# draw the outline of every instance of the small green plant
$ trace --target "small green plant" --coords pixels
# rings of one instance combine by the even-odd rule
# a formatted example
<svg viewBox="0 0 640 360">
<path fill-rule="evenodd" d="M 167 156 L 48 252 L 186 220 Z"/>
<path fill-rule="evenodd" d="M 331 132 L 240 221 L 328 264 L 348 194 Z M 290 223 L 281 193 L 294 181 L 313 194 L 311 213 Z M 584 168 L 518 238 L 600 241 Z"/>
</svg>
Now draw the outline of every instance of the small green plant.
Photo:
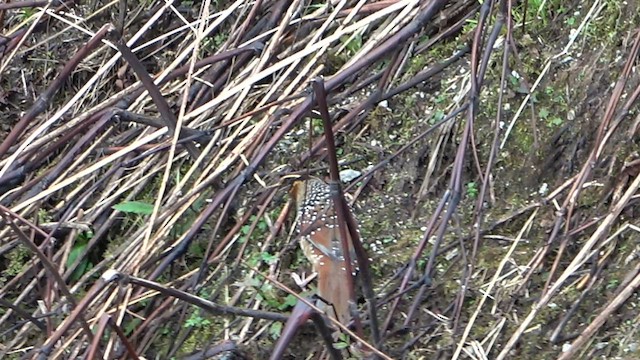
<svg viewBox="0 0 640 360">
<path fill-rule="evenodd" d="M 201 44 L 201 49 L 200 49 L 203 54 L 210 54 L 215 53 L 228 38 L 228 34 L 222 33 L 218 33 L 212 36 L 204 38 Z"/>
<path fill-rule="evenodd" d="M 350 57 L 357 53 L 361 48 L 363 43 L 361 34 L 357 34 L 353 36 L 347 36 L 347 35 L 340 37 L 340 41 L 345 44 L 346 55 Z"/>
<path fill-rule="evenodd" d="M 429 121 L 430 124 L 434 124 L 440 121 L 445 118 L 445 114 L 442 110 L 438 109 L 439 110 L 436 110 Z"/>
<path fill-rule="evenodd" d="M 263 236 L 269 229 L 269 225 L 264 218 L 260 218 L 256 224 L 256 228 L 251 235 L 251 238 Z M 240 232 L 242 234 L 242 238 L 238 242 L 243 243 L 248 240 L 248 236 L 251 229 L 252 224 L 256 221 L 256 215 L 252 215 L 247 223 L 241 227 Z"/>
<path fill-rule="evenodd" d="M 142 323 L 142 319 L 136 318 L 132 318 L 129 322 L 128 321 L 124 327 L 124 331 L 126 335 L 131 335 L 137 327 L 139 325 Z"/>
<path fill-rule="evenodd" d="M 198 328 L 202 328 L 207 326 L 211 324 L 211 321 L 201 316 L 200 315 L 199 311 L 194 311 L 191 315 L 186 321 L 184 326 L 187 327 Z"/>
<path fill-rule="evenodd" d="M 547 86 L 545 89 L 545 93 L 549 96 L 553 96 L 555 92 L 554 88 L 550 86 Z"/>
<path fill-rule="evenodd" d="M 342 333 L 340 333 L 336 342 L 333 344 L 334 348 L 340 350 L 348 348 L 350 344 L 349 343 L 349 338 L 346 334 Z"/>
<path fill-rule="evenodd" d="M 512 86 L 516 88 L 520 86 L 520 79 L 512 74 L 510 74 L 508 78 Z"/>
<path fill-rule="evenodd" d="M 306 7 L 304 11 L 304 15 L 308 15 L 321 8 L 327 6 L 327 4 L 323 2 L 316 4 L 310 4 Z"/>
<path fill-rule="evenodd" d="M 410 69 L 412 74 L 415 74 L 422 70 L 428 65 L 428 61 L 427 57 L 423 56 L 416 56 L 411 58 L 410 63 L 411 61 Z"/>
<path fill-rule="evenodd" d="M 21 21 L 26 21 L 30 18 L 38 13 L 38 9 L 36 8 L 26 7 L 28 8 L 23 8 L 19 11 L 18 15 L 18 19 Z"/>
<path fill-rule="evenodd" d="M 620 283 L 618 279 L 612 279 L 607 282 L 606 289 L 611 290 L 612 290 L 618 287 L 619 283 Z"/>
<path fill-rule="evenodd" d="M 298 300 L 296 297 L 290 294 L 286 296 L 284 300 L 278 307 L 279 310 L 283 310 L 288 308 L 291 307 L 295 306 Z"/>
<path fill-rule="evenodd" d="M 311 125 L 314 135 L 319 135 L 324 133 L 324 127 L 323 120 L 318 118 L 313 118 L 311 121 Z"/>
<path fill-rule="evenodd" d="M 404 106 L 407 108 L 412 108 L 416 106 L 417 100 L 416 96 L 412 95 L 407 95 L 409 96 L 405 96 L 403 100 Z"/>
<path fill-rule="evenodd" d="M 437 104 L 444 104 L 448 99 L 446 95 L 447 94 L 441 93 L 436 97 L 435 102 Z"/>
<path fill-rule="evenodd" d="M 548 127 L 555 127 L 559 126 L 563 124 L 563 119 L 557 116 L 550 116 L 550 111 L 546 108 L 541 108 L 538 114 L 541 119 L 545 120 L 546 123 Z"/>
<path fill-rule="evenodd" d="M 417 261 L 417 266 L 418 270 L 423 271 L 425 268 L 427 264 L 427 260 L 429 256 L 429 254 L 426 254 L 425 257 L 421 258 Z"/>
<path fill-rule="evenodd" d="M 276 290 L 271 283 L 265 281 L 259 289 L 257 289 L 257 298 L 263 301 L 267 304 L 272 308 L 279 309 L 282 305 L 282 299 L 279 295 Z"/>
<path fill-rule="evenodd" d="M 66 262 L 66 267 L 68 268 L 72 266 L 76 261 L 80 255 L 84 252 L 88 245 L 90 239 L 94 236 L 93 232 L 89 231 L 90 232 L 84 232 L 78 236 L 78 237 L 70 252 Z M 73 272 L 70 279 L 73 281 L 77 281 L 80 277 L 93 268 L 93 265 L 86 256 L 81 259 L 78 265 Z"/>
<path fill-rule="evenodd" d="M 28 263 L 31 256 L 31 252 L 23 245 L 21 244 L 6 254 L 5 257 L 4 263 L 6 267 L 1 274 L 11 278 L 19 274 L 26 269 L 26 264 Z"/>
<path fill-rule="evenodd" d="M 262 254 L 261 252 L 261 260 L 267 264 L 270 265 L 277 263 L 278 259 L 278 256 L 274 254 L 271 254 L 267 252 L 263 252 Z"/>
<path fill-rule="evenodd" d="M 271 337 L 274 340 L 279 338 L 281 334 L 283 326 L 283 323 L 279 322 L 275 322 L 270 326 L 269 330 L 269 334 Z"/>
<path fill-rule="evenodd" d="M 38 210 L 38 219 L 39 223 L 47 223 L 53 221 L 51 216 L 49 214 L 46 209 L 42 209 L 42 208 Z"/>
<path fill-rule="evenodd" d="M 228 39 L 228 34 L 224 33 L 218 33 L 213 37 L 215 47 L 218 48 Z"/>
<path fill-rule="evenodd" d="M 563 123 L 563 122 L 562 118 L 558 117 L 553 117 L 548 121 L 548 125 L 551 127 L 557 127 L 562 125 Z"/>
<path fill-rule="evenodd" d="M 474 199 L 478 197 L 479 191 L 478 186 L 476 182 L 470 182 L 466 184 L 466 193 L 469 198 Z"/>
</svg>

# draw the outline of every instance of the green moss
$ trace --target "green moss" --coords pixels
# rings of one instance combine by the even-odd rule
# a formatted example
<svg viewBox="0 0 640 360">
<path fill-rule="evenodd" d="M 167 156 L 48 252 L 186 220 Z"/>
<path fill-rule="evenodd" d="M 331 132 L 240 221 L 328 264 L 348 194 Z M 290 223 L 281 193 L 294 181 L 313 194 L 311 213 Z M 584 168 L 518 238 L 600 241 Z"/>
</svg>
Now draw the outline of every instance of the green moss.
<svg viewBox="0 0 640 360">
<path fill-rule="evenodd" d="M 32 254 L 24 245 L 20 244 L 10 251 L 4 256 L 4 263 L 6 264 L 6 268 L 2 272 L 0 276 L 0 285 L 3 285 L 9 280 L 25 271 L 29 267 L 27 266 L 32 258 Z"/>
</svg>

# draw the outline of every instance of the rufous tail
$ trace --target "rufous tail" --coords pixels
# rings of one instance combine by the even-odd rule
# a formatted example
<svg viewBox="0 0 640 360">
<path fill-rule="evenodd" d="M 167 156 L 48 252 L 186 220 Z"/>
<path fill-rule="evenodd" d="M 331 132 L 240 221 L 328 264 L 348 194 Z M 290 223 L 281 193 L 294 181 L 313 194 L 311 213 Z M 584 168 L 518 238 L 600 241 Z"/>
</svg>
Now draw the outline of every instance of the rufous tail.
<svg viewBox="0 0 640 360">
<path fill-rule="evenodd" d="M 350 308 L 350 294 L 347 277 L 347 273 L 343 266 L 344 262 L 338 262 L 333 266 L 327 266 L 323 268 L 327 270 L 318 274 L 318 295 L 328 303 L 324 309 L 327 314 L 332 317 L 337 319 L 341 323 L 347 327 L 351 319 Z"/>
</svg>

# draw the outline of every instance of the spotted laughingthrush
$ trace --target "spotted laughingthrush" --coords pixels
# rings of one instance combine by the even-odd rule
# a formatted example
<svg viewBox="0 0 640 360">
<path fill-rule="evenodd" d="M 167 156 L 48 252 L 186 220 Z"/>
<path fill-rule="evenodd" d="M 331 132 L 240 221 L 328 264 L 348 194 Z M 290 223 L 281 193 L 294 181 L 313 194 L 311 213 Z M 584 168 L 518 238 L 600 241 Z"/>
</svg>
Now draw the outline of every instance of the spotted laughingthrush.
<svg viewBox="0 0 640 360">
<path fill-rule="evenodd" d="M 350 310 L 350 292 L 348 275 L 346 268 L 339 228 L 329 185 L 318 178 L 311 178 L 305 181 L 295 181 L 290 192 L 297 208 L 296 229 L 301 236 L 300 245 L 305 256 L 310 262 L 314 271 L 317 275 L 317 294 L 330 305 L 324 308 L 325 312 L 339 321 L 346 326 L 351 319 Z M 348 241 L 350 258 L 353 264 L 355 257 L 351 237 Z M 351 269 L 356 269 L 355 262 Z"/>
</svg>

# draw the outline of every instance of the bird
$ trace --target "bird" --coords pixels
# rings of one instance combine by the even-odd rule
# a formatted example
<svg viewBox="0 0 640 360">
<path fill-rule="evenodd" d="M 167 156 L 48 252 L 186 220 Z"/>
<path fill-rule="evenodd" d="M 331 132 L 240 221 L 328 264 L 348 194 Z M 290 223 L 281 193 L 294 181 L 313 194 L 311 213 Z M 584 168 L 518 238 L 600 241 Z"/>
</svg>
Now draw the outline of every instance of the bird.
<svg viewBox="0 0 640 360">
<path fill-rule="evenodd" d="M 347 326 L 351 319 L 350 295 L 352 290 L 348 286 L 353 286 L 349 280 L 340 236 L 340 232 L 329 185 L 319 178 L 312 177 L 306 180 L 295 181 L 290 191 L 292 199 L 295 203 L 297 212 L 295 225 L 297 233 L 301 235 L 300 246 L 305 256 L 311 264 L 313 270 L 317 275 L 317 295 L 327 303 L 322 310 L 345 326 Z M 355 259 L 351 237 L 348 241 L 349 245 L 350 259 Z M 355 262 L 352 269 L 356 269 Z"/>
</svg>

